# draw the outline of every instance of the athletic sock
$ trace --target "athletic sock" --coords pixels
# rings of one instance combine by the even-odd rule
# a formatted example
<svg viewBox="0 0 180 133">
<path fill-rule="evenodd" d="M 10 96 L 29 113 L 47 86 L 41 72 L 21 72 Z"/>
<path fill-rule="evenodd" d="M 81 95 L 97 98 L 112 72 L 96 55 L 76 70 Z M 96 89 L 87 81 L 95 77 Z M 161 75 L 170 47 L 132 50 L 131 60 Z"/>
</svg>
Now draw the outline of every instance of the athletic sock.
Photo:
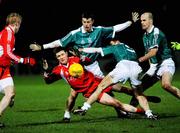
<svg viewBox="0 0 180 133">
<path fill-rule="evenodd" d="M 70 118 L 70 112 L 69 111 L 65 111 L 64 116 L 64 118 Z"/>
<path fill-rule="evenodd" d="M 86 102 L 84 102 L 83 106 L 80 108 L 83 110 L 87 110 L 92 107 L 91 106 L 91 105 Z"/>
</svg>

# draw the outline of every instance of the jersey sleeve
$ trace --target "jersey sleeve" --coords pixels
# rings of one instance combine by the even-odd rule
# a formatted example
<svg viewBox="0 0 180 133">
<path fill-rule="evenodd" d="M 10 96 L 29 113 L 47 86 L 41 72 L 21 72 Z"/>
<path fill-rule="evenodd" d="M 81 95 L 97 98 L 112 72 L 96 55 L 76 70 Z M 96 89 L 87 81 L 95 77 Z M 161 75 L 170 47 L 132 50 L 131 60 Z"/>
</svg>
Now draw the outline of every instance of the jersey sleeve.
<svg viewBox="0 0 180 133">
<path fill-rule="evenodd" d="M 62 47 L 66 47 L 75 41 L 74 40 L 73 37 L 74 39 L 72 32 L 73 31 L 69 32 L 66 36 L 61 39 L 60 40 L 60 41 L 62 45 Z"/>
<path fill-rule="evenodd" d="M 157 48 L 158 48 L 161 40 L 160 32 L 158 28 L 154 28 L 154 31 L 152 43 L 151 47 L 148 49 Z"/>
<path fill-rule="evenodd" d="M 113 31 L 113 27 L 98 27 L 101 28 L 102 34 L 102 36 L 105 38 L 103 39 L 114 38 L 115 34 L 114 29 Z"/>
<path fill-rule="evenodd" d="M 44 75 L 44 79 L 46 83 L 46 84 L 50 84 L 60 79 L 62 79 L 62 77 L 60 75 L 60 68 L 59 70 L 58 66 L 54 68 L 51 73 L 50 73 L 45 77 Z"/>
<path fill-rule="evenodd" d="M 20 59 L 21 57 L 14 54 L 13 51 L 14 45 L 14 41 L 13 36 L 14 36 L 12 32 L 8 30 L 5 30 L 1 36 L 3 47 L 3 49 L 4 53 L 3 53 L 5 57 L 13 60 L 18 63 L 20 62 Z"/>
<path fill-rule="evenodd" d="M 104 56 L 110 54 L 114 53 L 113 52 L 113 46 L 110 46 L 102 48 L 103 54 Z"/>
<path fill-rule="evenodd" d="M 52 73 L 56 75 L 59 75 L 61 71 L 61 68 L 58 66 L 57 66 L 53 68 Z"/>
</svg>

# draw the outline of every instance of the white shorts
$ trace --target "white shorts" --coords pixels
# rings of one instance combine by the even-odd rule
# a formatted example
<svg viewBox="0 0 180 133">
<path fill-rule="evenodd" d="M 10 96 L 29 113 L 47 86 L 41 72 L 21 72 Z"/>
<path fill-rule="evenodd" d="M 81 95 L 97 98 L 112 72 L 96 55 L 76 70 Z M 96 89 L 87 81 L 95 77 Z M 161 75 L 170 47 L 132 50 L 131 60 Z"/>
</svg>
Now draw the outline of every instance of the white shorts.
<svg viewBox="0 0 180 133">
<path fill-rule="evenodd" d="M 109 74 L 112 78 L 113 79 L 113 83 L 115 83 L 120 82 L 124 84 L 129 78 L 131 85 L 135 87 L 136 86 L 141 84 L 141 81 L 138 79 L 139 75 L 142 71 L 142 69 L 137 62 L 133 61 L 125 60 L 121 60 L 123 61 L 118 62 L 116 66 Z"/>
<path fill-rule="evenodd" d="M 157 75 L 161 77 L 164 72 L 169 72 L 173 75 L 174 75 L 175 69 L 175 64 L 173 60 L 171 59 L 173 58 L 169 58 L 169 59 L 164 60 L 159 67 L 158 69 L 157 64 L 151 64 L 150 67 L 146 73 L 147 74 L 151 76 L 155 74 L 155 71 Z M 157 69 L 157 73 L 156 71 Z"/>
<path fill-rule="evenodd" d="M 85 69 L 91 72 L 96 76 L 102 78 L 104 77 L 104 75 L 100 68 L 98 61 L 95 61 L 95 62 L 87 66 L 85 66 Z"/>
<path fill-rule="evenodd" d="M 164 60 L 161 64 L 159 70 L 158 68 L 157 75 L 159 76 L 163 76 L 161 75 L 165 72 L 170 72 L 173 76 L 175 72 L 175 64 L 173 60 L 171 59 L 173 58 L 171 58 Z"/>
<path fill-rule="evenodd" d="M 0 81 L 0 93 L 4 93 L 4 89 L 8 86 L 14 86 L 14 83 L 12 77 L 8 77 L 6 78 L 5 78 L 1 80 Z"/>
</svg>

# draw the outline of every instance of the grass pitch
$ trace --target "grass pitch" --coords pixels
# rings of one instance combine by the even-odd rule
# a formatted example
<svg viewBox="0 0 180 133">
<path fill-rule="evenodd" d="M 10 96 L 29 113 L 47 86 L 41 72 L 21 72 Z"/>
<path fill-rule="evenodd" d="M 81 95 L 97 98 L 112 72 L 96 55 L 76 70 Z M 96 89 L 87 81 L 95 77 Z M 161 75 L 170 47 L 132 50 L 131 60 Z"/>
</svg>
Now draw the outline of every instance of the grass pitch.
<svg viewBox="0 0 180 133">
<path fill-rule="evenodd" d="M 62 80 L 54 83 L 50 85 L 46 85 L 41 75 L 29 75 L 25 76 L 15 76 L 14 79 L 16 89 L 16 93 L 15 104 L 13 108 L 7 108 L 5 113 L 1 119 L 6 125 L 6 128 L 0 129 L 0 133 L 63 133 L 97 133 L 101 132 L 108 133 L 151 133 L 155 132 L 160 133 L 180 133 L 180 104 L 179 100 L 170 94 L 164 91 L 160 86 L 159 82 L 144 93 L 148 95 L 153 95 L 161 97 L 162 102 L 157 104 L 153 103 L 149 103 L 152 111 L 159 114 L 159 120 L 156 121 L 144 119 L 142 116 L 136 116 L 129 119 L 125 119 L 117 118 L 115 112 L 113 108 L 95 103 L 85 116 L 81 116 L 71 115 L 71 123 L 62 123 L 66 99 L 69 94 L 69 86 Z M 115 93 L 115 96 L 122 101 L 128 103 L 131 97 L 127 95 L 123 94 Z M 180 88 L 180 76 L 177 72 L 174 77 L 173 84 L 179 88 Z M 85 101 L 80 93 L 77 99 L 76 103 L 76 107 L 81 105 Z"/>
</svg>

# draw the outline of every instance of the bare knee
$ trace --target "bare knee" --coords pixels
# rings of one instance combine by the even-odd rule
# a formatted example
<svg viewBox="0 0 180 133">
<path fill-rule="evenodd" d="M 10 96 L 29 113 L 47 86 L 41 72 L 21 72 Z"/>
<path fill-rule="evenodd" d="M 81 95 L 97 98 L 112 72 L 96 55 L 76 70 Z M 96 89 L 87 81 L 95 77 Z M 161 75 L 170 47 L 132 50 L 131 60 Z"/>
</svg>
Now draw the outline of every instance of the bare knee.
<svg viewBox="0 0 180 133">
<path fill-rule="evenodd" d="M 171 86 L 169 83 L 162 83 L 162 88 L 166 90 L 170 90 Z"/>
<path fill-rule="evenodd" d="M 8 88 L 8 89 L 5 90 L 5 97 L 8 97 L 6 98 L 11 99 L 15 97 L 15 93 L 13 89 Z"/>
</svg>

